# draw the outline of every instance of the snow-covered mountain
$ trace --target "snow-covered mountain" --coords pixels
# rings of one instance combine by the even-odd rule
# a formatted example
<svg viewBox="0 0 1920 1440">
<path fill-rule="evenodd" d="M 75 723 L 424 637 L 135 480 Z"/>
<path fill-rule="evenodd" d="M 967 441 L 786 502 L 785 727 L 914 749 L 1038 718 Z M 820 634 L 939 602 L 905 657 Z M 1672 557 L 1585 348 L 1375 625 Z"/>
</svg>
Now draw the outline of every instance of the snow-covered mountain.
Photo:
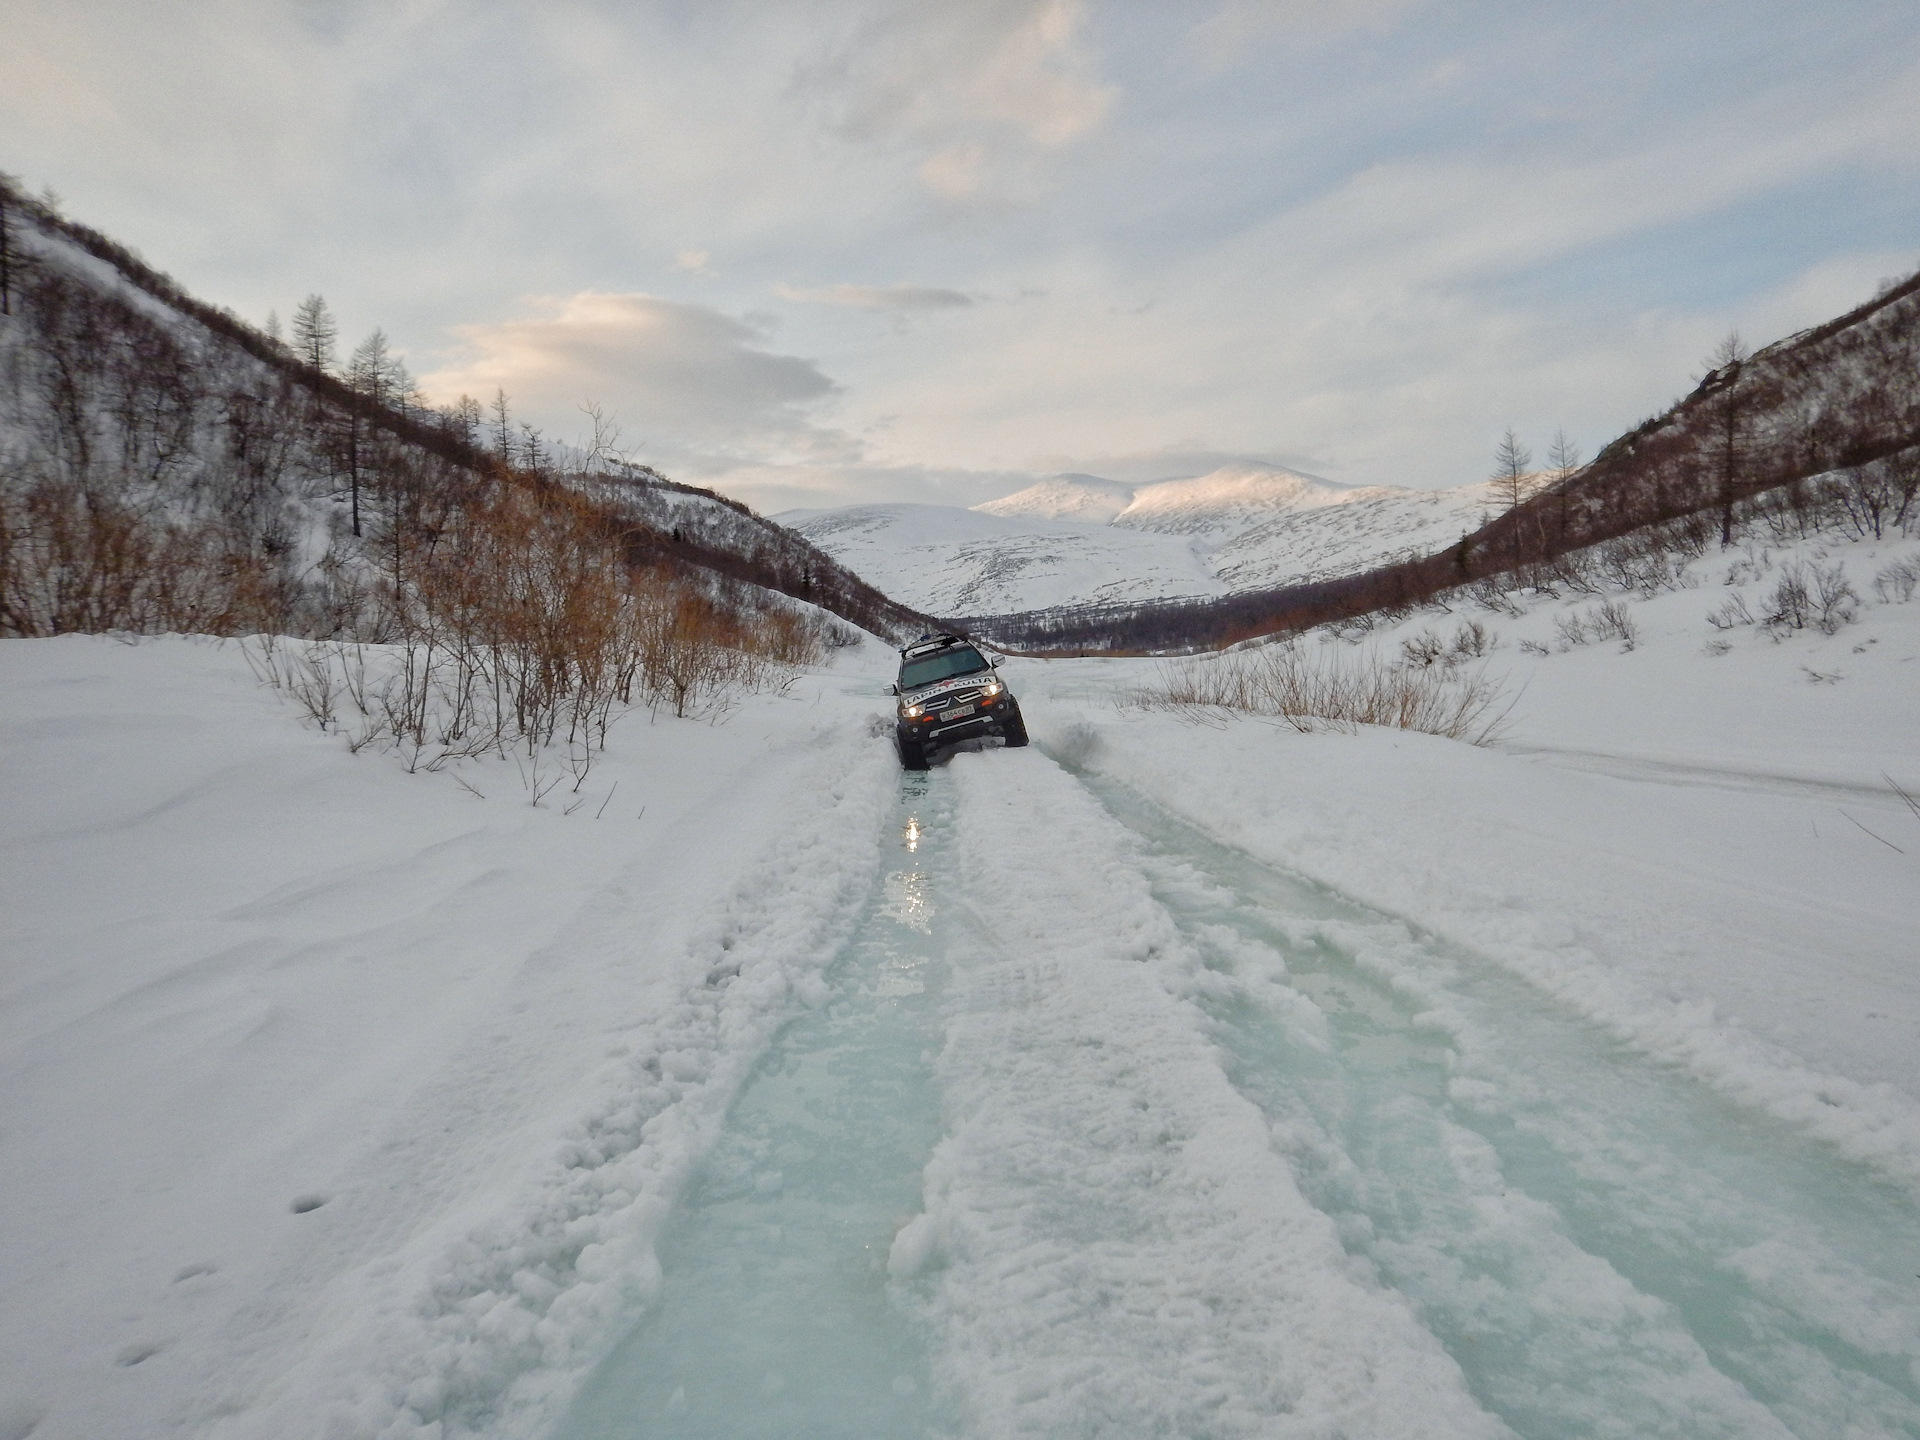
<svg viewBox="0 0 1920 1440">
<path fill-rule="evenodd" d="M 1208 564 L 1205 547 L 1184 536 L 1074 520 L 999 515 L 956 507 L 908 504 L 878 504 L 823 511 L 795 511 L 774 517 L 886 594 L 927 613 L 944 616 L 994 614 L 1063 605 L 1225 593 Z"/>
<path fill-rule="evenodd" d="M 1440 550 L 1499 507 L 1486 482 L 1433 492 L 1385 486 L 1351 487 L 1273 466 L 1240 464 L 1197 476 L 1133 485 L 1086 474 L 1062 474 L 971 509 L 924 505 L 869 505 L 822 511 L 793 511 L 776 517 L 887 594 L 922 611 L 949 616 L 998 614 L 1067 605 L 1224 594 L 1352 573 L 1387 561 Z"/>
</svg>

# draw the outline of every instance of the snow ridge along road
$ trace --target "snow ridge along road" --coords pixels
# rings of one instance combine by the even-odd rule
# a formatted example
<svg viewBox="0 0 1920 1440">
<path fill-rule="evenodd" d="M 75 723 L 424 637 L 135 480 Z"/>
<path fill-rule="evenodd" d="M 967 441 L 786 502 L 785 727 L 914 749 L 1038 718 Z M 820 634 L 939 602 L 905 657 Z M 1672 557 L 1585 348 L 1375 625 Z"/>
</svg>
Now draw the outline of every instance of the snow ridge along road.
<svg viewBox="0 0 1920 1440">
<path fill-rule="evenodd" d="M 1203 998 L 1234 1083 L 1260 1106 L 1313 1203 L 1335 1218 L 1348 1249 L 1409 1300 L 1464 1368 L 1476 1396 L 1526 1436 L 1904 1436 L 1920 1425 L 1920 1307 L 1901 1277 L 1920 1269 L 1914 1196 L 1764 1116 L 1738 1110 L 1681 1072 L 1645 1060 L 1497 966 L 1212 840 L 1110 777 L 1091 776 L 1096 794 L 1152 847 L 1144 861 L 1156 895 L 1231 986 Z"/>
<path fill-rule="evenodd" d="M 1038 753 L 956 756 L 959 868 L 993 942 L 990 954 L 956 967 L 954 1012 L 939 1068 L 952 1119 L 926 1174 L 926 1209 L 895 1240 L 890 1264 L 932 1332 L 937 1378 L 970 1435 L 1497 1436 L 1508 1432 L 1475 1402 L 1458 1367 L 1404 1303 L 1352 1263 L 1331 1220 L 1302 1195 L 1259 1110 L 1229 1084 L 1195 1001 L 1216 982 L 1143 878 L 1134 842 L 1078 782 Z"/>
</svg>

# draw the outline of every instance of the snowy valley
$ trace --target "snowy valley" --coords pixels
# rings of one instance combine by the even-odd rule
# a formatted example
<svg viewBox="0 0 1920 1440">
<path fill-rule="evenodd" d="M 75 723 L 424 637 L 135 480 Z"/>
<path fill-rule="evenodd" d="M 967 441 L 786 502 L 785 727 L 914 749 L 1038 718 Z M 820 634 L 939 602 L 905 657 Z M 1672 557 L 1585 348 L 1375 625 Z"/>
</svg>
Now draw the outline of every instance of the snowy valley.
<svg viewBox="0 0 1920 1440">
<path fill-rule="evenodd" d="M 417 773 L 316 729 L 227 642 L 75 636 L 0 646 L 8 1122 L 0 1184 L 9 1235 L 1 1377 L 10 1434 L 47 1436 L 1097 1434 L 1115 1413 L 1142 1431 L 1432 1435 L 1908 1435 L 1920 1422 L 1920 1250 L 1920 978 L 1915 972 L 1920 545 L 1825 536 L 1709 554 L 1649 593 L 1497 599 L 1302 638 L 1307 652 L 1491 672 L 1512 706 L 1494 745 L 1137 703 L 1165 682 L 1165 661 L 1009 661 L 1036 748 L 957 755 L 928 776 L 902 776 L 885 738 L 891 652 L 877 643 L 706 718 L 628 716 L 585 781 L 539 795 L 539 772 L 498 757 Z M 1784 579 L 1842 567 L 1852 598 L 1832 628 L 1769 618 Z"/>
<path fill-rule="evenodd" d="M 886 593 L 929 614 L 950 617 L 994 615 L 1064 606 L 1234 593 L 1352 574 L 1388 561 L 1443 550 L 1501 508 L 1488 482 L 1439 491 L 1341 486 L 1275 467 L 1238 465 L 1202 475 L 1134 486 L 1086 475 L 1061 475 L 971 509 L 927 505 L 860 505 L 837 510 L 788 512 L 775 517 Z"/>
<path fill-rule="evenodd" d="M 1690 398 L 1536 494 L 1353 488 L 1254 464 L 1139 485 L 1065 474 L 972 510 L 887 504 L 767 518 L 629 463 L 555 470 L 552 449 L 479 430 L 471 402 L 433 411 L 211 310 L 43 205 L 0 336 L 0 1313 L 0 1440 L 866 1440 L 1708 1437 L 1891 1440 L 1920 1434 L 1920 397 L 1893 384 L 1920 336 L 1920 281 L 1794 344 L 1713 371 Z M 1143 659 L 1116 643 L 1000 657 L 1034 743 L 975 742 L 903 772 L 896 644 L 938 616 L 1264 592 L 1315 579 L 1387 576 L 1311 620 L 1184 637 Z"/>
</svg>

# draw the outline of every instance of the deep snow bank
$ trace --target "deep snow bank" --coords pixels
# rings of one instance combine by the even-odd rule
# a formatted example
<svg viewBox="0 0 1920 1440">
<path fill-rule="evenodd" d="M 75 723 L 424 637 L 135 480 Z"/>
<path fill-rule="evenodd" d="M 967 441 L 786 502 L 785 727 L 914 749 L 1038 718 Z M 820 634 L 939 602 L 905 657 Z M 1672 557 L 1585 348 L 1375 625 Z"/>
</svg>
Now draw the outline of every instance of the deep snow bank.
<svg viewBox="0 0 1920 1440">
<path fill-rule="evenodd" d="M 1679 589 L 1643 596 L 1537 598 L 1516 615 L 1474 607 L 1419 613 L 1393 626 L 1303 644 L 1398 658 L 1404 645 L 1478 622 L 1489 631 L 1485 664 L 1516 696 L 1508 738 L 1490 750 L 1403 732 L 1300 735 L 1277 720 L 1137 712 L 1113 702 L 1157 676 L 1152 663 L 1094 660 L 1014 669 L 1037 743 L 1126 782 L 1218 838 L 1410 920 L 1475 955 L 1499 961 L 1641 1049 L 1912 1180 L 1920 1173 L 1920 820 L 1888 780 L 1920 793 L 1920 601 L 1880 598 L 1871 577 L 1917 552 L 1911 541 L 1847 544 L 1826 540 L 1778 552 L 1711 553 Z M 1861 597 L 1854 620 L 1833 633 L 1709 624 L 1737 594 L 1756 615 L 1788 566 L 1845 564 Z M 1603 603 L 1619 603 L 1630 619 L 1634 640 L 1569 640 Z"/>
<path fill-rule="evenodd" d="M 873 868 L 896 763 L 866 723 L 884 705 L 870 676 L 807 676 L 786 695 L 749 698 L 720 725 L 628 717 L 569 817 L 556 796 L 534 809 L 522 771 L 506 761 L 461 769 L 484 801 L 444 774 L 407 776 L 381 755 L 352 756 L 257 686 L 233 645 L 77 637 L 0 643 L 0 949 L 7 956 L 0 1012 L 0 1417 L 41 1437 L 437 1434 L 436 1422 L 531 1433 L 648 1290 L 652 1236 L 754 1057 L 782 1019 L 807 1003 Z"/>
</svg>

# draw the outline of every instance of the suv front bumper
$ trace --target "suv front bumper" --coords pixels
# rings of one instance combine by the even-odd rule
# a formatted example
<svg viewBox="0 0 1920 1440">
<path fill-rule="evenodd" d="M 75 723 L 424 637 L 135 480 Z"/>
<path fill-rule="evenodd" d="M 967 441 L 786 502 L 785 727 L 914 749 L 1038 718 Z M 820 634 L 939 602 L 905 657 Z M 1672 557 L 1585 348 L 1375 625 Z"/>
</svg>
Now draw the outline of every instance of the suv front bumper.
<svg viewBox="0 0 1920 1440">
<path fill-rule="evenodd" d="M 962 717 L 950 722 L 942 722 L 935 712 L 915 719 L 896 719 L 896 732 L 901 740 L 927 749 L 957 743 L 966 739 L 1004 735 L 1006 727 L 1017 713 L 1017 707 L 1011 695 L 1004 693 L 992 701 L 979 702 L 975 714 Z"/>
</svg>

